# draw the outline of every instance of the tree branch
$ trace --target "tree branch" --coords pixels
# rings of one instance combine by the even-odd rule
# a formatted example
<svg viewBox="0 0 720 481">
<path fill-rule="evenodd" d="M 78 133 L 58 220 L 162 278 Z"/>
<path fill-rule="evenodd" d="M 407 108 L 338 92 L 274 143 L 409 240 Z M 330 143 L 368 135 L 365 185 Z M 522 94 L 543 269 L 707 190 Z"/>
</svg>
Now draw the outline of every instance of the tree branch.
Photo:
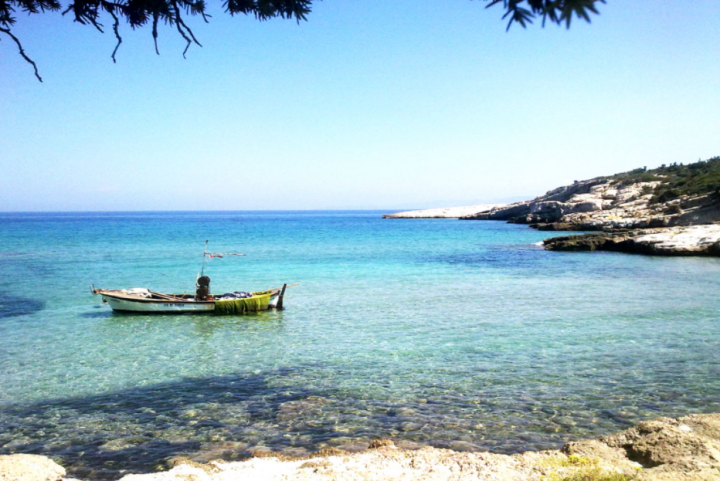
<svg viewBox="0 0 720 481">
<path fill-rule="evenodd" d="M 35 76 L 42 84 L 43 80 L 39 74 L 38 69 L 34 61 L 27 56 L 23 48 L 21 43 L 18 38 L 14 36 L 8 28 L 4 28 L 0 27 L 0 32 L 4 33 L 10 37 L 18 45 L 20 55 L 29 63 L 33 66 Z"/>
<path fill-rule="evenodd" d="M 541 17 L 543 28 L 548 20 L 553 23 L 560 25 L 564 23 L 569 29 L 573 14 L 589 23 L 591 19 L 590 14 L 599 14 L 596 5 L 600 3 L 605 4 L 607 0 L 487 0 L 486 9 L 501 4 L 505 12 L 502 18 L 510 17 L 506 31 L 515 23 L 520 24 L 524 29 L 535 17 Z"/>
<path fill-rule="evenodd" d="M 177 30 L 186 41 L 187 43 L 185 48 L 183 52 L 183 57 L 186 58 L 186 54 L 192 42 L 193 42 L 202 47 L 195 37 L 192 31 L 184 22 L 181 16 L 180 10 L 176 2 L 174 0 L 172 3 L 175 13 L 175 21 Z M 189 38 L 187 34 L 189 34 L 191 38 Z"/>
<path fill-rule="evenodd" d="M 153 20 L 152 33 L 154 40 L 155 50 L 157 55 L 161 55 L 159 53 L 157 41 L 158 36 L 157 27 L 158 23 L 158 19 L 159 17 L 157 12 L 153 12 Z"/>
<path fill-rule="evenodd" d="M 122 42 L 122 38 L 119 34 L 118 25 L 119 27 L 119 20 L 112 9 L 108 8 L 107 11 L 112 17 L 114 21 L 113 25 L 113 29 L 115 36 L 118 41 L 114 50 L 111 56 L 114 63 L 116 63 L 116 58 L 115 56 Z"/>
</svg>

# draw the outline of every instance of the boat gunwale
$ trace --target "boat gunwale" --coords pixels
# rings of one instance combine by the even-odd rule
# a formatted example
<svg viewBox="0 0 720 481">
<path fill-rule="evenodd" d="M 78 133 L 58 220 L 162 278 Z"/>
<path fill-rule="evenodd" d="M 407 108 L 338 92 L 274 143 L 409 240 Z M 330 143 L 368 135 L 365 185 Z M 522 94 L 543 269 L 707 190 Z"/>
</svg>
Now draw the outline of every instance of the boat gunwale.
<svg viewBox="0 0 720 481">
<path fill-rule="evenodd" d="M 143 303 L 161 303 L 166 304 L 170 303 L 175 304 L 190 304 L 194 305 L 201 304 L 214 304 L 215 300 L 200 301 L 185 299 L 160 299 L 142 298 L 128 295 L 112 293 L 102 290 L 98 290 L 97 294 L 108 297 L 129 301 Z"/>
<path fill-rule="evenodd" d="M 197 301 L 192 298 L 188 299 L 159 299 L 143 298 L 125 294 L 112 292 L 111 290 L 97 289 L 94 292 L 99 295 L 133 302 L 146 303 L 177 304 L 202 305 L 213 304 L 221 299 L 206 300 L 204 301 Z M 273 291 L 271 294 L 271 298 L 279 295 L 279 291 Z"/>
</svg>

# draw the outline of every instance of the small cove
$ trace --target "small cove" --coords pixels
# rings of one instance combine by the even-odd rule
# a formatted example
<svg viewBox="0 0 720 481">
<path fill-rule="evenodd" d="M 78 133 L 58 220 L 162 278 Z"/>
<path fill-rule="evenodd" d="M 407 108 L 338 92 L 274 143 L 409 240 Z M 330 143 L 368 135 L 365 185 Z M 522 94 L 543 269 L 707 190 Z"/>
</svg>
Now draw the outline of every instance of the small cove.
<svg viewBox="0 0 720 481">
<path fill-rule="evenodd" d="M 559 447 L 564 441 L 607 434 L 652 417 L 720 411 L 720 299 L 720 259 L 658 258 L 626 255 L 547 252 L 534 245 L 549 234 L 512 224 L 434 219 L 405 221 L 382 220 L 379 212 L 212 212 L 204 213 L 0 214 L 0 286 L 5 294 L 0 312 L 0 453 L 25 452 L 50 455 L 82 479 L 117 479 L 121 469 L 147 473 L 177 455 L 200 460 L 242 457 L 257 449 L 300 455 L 330 446 L 359 450 L 371 438 L 389 437 L 408 447 L 426 445 L 506 453 Z M 206 238 L 213 249 L 246 252 L 246 259 L 213 259 L 208 266 L 213 292 L 274 287 L 288 281 L 302 283 L 287 294 L 286 310 L 239 317 L 117 315 L 88 293 L 91 282 L 100 287 L 146 287 L 165 292 L 191 292 Z"/>
</svg>

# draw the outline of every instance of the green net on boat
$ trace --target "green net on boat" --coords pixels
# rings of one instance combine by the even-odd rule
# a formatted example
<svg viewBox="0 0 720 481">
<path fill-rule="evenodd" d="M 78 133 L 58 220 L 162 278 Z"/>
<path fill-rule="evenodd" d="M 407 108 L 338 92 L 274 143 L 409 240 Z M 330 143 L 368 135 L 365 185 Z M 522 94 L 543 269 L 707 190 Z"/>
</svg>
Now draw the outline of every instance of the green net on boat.
<svg viewBox="0 0 720 481">
<path fill-rule="evenodd" d="M 267 310 L 271 295 L 270 293 L 260 295 L 256 294 L 249 298 L 226 300 L 221 300 L 215 301 L 215 307 L 214 312 L 219 315 L 243 314 L 249 312 Z"/>
</svg>

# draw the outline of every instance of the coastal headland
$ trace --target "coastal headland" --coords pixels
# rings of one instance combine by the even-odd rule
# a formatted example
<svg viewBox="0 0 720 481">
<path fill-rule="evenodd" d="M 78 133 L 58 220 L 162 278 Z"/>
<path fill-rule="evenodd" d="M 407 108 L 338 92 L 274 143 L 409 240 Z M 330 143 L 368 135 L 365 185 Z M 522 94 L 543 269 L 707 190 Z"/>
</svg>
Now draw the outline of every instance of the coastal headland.
<svg viewBox="0 0 720 481">
<path fill-rule="evenodd" d="M 720 414 L 696 414 L 675 419 L 661 418 L 643 422 L 625 431 L 595 439 L 567 443 L 562 449 L 509 455 L 480 452 L 470 453 L 427 447 L 416 450 L 398 449 L 391 440 L 372 440 L 367 450 L 355 453 L 329 448 L 305 458 L 289 458 L 261 452 L 247 461 L 235 462 L 213 461 L 203 465 L 183 458 L 172 459 L 167 464 L 173 468 L 160 473 L 124 475 L 120 481 L 181 481 L 364 480 L 437 480 L 526 481 L 669 481 L 674 480 L 707 481 L 720 479 Z M 68 480 L 65 469 L 43 456 L 19 454 L 0 456 L 0 481 L 53 481 Z"/>
<path fill-rule="evenodd" d="M 641 168 L 628 172 L 581 181 L 554 189 L 534 199 L 490 208 L 459 217 L 463 220 L 494 220 L 527 225 L 542 231 L 565 231 L 602 232 L 602 234 L 574 235 L 546 239 L 543 244 L 547 250 L 570 251 L 591 251 L 600 250 L 655 255 L 691 255 L 720 256 L 720 156 L 686 165 L 674 164 L 653 169 Z M 408 212 L 383 217 L 397 218 Z"/>
</svg>

